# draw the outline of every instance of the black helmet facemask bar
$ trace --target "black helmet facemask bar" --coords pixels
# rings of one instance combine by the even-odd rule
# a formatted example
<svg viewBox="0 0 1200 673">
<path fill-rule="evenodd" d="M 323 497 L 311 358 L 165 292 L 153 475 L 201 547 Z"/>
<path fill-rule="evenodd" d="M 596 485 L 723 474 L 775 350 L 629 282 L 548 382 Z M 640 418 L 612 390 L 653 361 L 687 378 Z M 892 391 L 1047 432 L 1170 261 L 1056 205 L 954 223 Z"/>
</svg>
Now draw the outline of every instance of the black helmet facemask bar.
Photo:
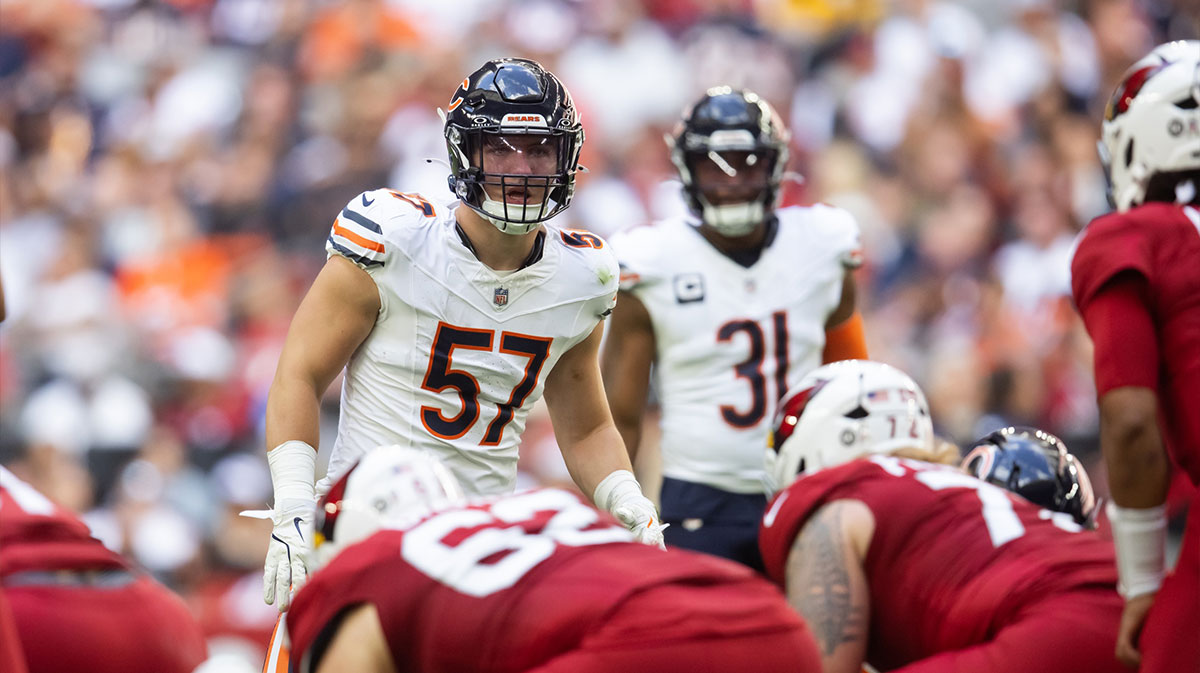
<svg viewBox="0 0 1200 673">
<path fill-rule="evenodd" d="M 469 179 L 480 192 L 479 196 L 481 204 L 489 202 L 499 204 L 500 212 L 488 211 L 491 217 L 507 222 L 524 224 L 548 219 L 562 210 L 561 192 L 566 188 L 569 180 L 568 172 L 564 167 L 570 164 L 570 143 L 567 134 L 560 131 L 533 128 L 514 132 L 509 129 L 483 129 L 478 133 L 467 133 L 467 151 L 476 161 L 470 161 Z M 554 154 L 555 172 L 550 174 L 540 173 L 506 173 L 489 170 L 483 147 L 492 138 L 498 138 L 516 153 L 525 153 L 531 149 L 517 149 L 507 142 L 505 136 L 540 136 L 555 143 Z M 507 197 L 508 191 L 520 188 L 526 195 L 526 205 L 510 203 Z M 529 197 L 531 190 L 542 190 L 541 199 L 536 202 L 536 211 L 531 211 Z M 483 189 L 488 186 L 499 189 L 499 198 L 491 198 Z"/>
</svg>

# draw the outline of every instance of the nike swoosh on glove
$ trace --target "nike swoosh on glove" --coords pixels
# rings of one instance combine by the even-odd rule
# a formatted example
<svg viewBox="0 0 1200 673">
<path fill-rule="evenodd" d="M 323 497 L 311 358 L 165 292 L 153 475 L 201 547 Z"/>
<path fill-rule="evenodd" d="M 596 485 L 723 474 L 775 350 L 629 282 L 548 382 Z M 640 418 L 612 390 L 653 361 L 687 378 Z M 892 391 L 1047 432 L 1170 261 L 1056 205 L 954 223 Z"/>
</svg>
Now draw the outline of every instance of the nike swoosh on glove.
<svg viewBox="0 0 1200 673">
<path fill-rule="evenodd" d="M 277 504 L 272 517 L 274 526 L 264 568 L 263 585 L 264 599 L 267 604 L 275 604 L 281 613 L 289 608 L 293 594 L 300 589 L 307 579 L 309 544 L 305 539 L 305 530 L 312 518 L 313 502 L 304 500 L 284 500 Z"/>
<path fill-rule="evenodd" d="M 641 543 L 666 549 L 663 532 L 670 524 L 661 523 L 654 509 L 647 500 L 646 504 L 635 503 L 621 506 L 614 509 L 612 513 L 619 521 L 633 532 L 636 540 Z"/>
</svg>

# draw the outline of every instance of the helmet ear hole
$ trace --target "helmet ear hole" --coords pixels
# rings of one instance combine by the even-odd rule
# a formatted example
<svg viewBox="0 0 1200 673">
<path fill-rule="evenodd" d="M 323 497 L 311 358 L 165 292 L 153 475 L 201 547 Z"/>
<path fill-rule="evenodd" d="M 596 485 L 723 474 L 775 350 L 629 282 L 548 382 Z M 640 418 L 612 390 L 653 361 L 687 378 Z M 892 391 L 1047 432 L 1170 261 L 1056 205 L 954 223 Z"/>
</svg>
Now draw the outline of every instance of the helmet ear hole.
<svg viewBox="0 0 1200 673">
<path fill-rule="evenodd" d="M 1126 150 L 1124 154 L 1124 163 L 1126 168 L 1128 168 L 1132 165 L 1133 159 L 1134 145 L 1134 141 L 1132 137 L 1126 146 Z"/>
<path fill-rule="evenodd" d="M 858 433 L 851 429 L 847 428 L 842 431 L 839 437 L 840 442 L 846 446 L 852 446 L 858 438 Z"/>
</svg>

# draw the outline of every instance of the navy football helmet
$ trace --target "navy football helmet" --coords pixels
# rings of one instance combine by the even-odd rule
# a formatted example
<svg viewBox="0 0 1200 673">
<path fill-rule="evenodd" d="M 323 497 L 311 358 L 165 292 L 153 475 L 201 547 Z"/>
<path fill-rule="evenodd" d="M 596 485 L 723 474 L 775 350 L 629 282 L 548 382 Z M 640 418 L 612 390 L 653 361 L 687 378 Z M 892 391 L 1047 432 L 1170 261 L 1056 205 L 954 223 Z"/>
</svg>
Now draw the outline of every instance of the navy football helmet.
<svg viewBox="0 0 1200 673">
<path fill-rule="evenodd" d="M 667 137 L 671 159 L 679 172 L 689 207 L 708 225 L 722 235 L 735 237 L 747 235 L 768 217 L 775 206 L 788 156 L 789 134 L 775 110 L 755 93 L 723 86 L 709 89 L 702 98 L 686 110 L 674 134 Z M 720 169 L 719 181 L 706 184 L 701 175 L 709 167 Z M 732 189 L 737 195 L 714 203 L 715 192 Z"/>
<path fill-rule="evenodd" d="M 1089 477 L 1077 458 L 1069 453 L 1064 443 L 1053 434 L 1029 427 L 1007 427 L 992 433 L 977 441 L 962 461 L 962 467 L 972 475 L 1018 494 L 1034 503 L 1050 510 L 1070 514 L 1078 524 L 1088 528 L 1094 527 L 1099 508 Z"/>
<path fill-rule="evenodd" d="M 533 60 L 515 58 L 490 60 L 460 83 L 444 114 L 444 130 L 451 166 L 450 189 L 464 203 L 506 233 L 526 234 L 567 207 L 573 196 L 580 150 L 585 138 L 581 118 L 566 87 L 555 76 Z M 504 166 L 489 165 L 490 149 L 526 156 L 528 172 L 513 172 Z M 484 187 L 490 187 L 500 197 L 489 196 Z"/>
</svg>

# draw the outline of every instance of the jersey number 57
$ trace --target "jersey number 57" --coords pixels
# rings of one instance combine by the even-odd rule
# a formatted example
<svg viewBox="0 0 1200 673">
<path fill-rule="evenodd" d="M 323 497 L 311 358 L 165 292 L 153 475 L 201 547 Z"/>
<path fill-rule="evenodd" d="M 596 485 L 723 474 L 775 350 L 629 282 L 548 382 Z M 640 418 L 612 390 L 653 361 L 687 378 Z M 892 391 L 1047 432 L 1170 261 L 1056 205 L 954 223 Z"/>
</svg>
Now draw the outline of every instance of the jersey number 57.
<svg viewBox="0 0 1200 673">
<path fill-rule="evenodd" d="M 439 323 L 422 388 L 437 393 L 449 390 L 457 391 L 463 407 L 455 416 L 447 418 L 439 408 L 422 405 L 420 413 L 422 424 L 432 434 L 446 440 L 458 439 L 467 433 L 480 418 L 480 383 L 470 372 L 452 367 L 452 360 L 455 349 L 492 351 L 497 340 L 495 330 L 466 328 Z M 498 340 L 499 352 L 527 358 L 523 376 L 514 387 L 507 402 L 498 404 L 497 415 L 488 426 L 480 445 L 493 446 L 500 444 L 505 426 L 512 421 L 516 409 L 522 406 L 537 385 L 542 368 L 549 355 L 552 339 L 502 331 Z"/>
</svg>

